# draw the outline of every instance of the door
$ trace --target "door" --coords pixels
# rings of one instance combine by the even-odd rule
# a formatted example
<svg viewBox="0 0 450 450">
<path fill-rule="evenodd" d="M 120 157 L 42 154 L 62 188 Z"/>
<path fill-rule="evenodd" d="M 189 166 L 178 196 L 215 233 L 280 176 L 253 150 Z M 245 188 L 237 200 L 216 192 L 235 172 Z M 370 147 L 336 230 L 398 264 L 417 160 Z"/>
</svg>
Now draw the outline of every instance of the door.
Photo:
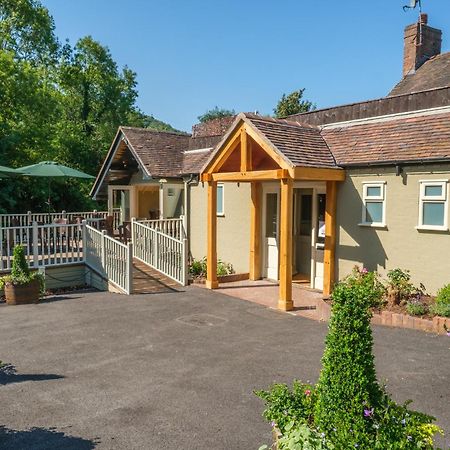
<svg viewBox="0 0 450 450">
<path fill-rule="evenodd" d="M 312 251 L 313 249 L 313 256 L 312 260 L 314 276 L 311 283 L 313 288 L 323 290 L 324 262 L 325 234 L 325 219 L 326 193 L 315 193 L 316 211 L 317 209 L 314 219 L 315 223 L 314 230 Z"/>
<path fill-rule="evenodd" d="M 313 197 L 312 189 L 295 189 L 295 202 L 294 215 L 295 219 L 294 234 L 294 254 L 295 258 L 294 269 L 293 273 L 299 275 L 298 280 L 310 281 L 311 272 L 311 257 L 312 233 Z"/>
<path fill-rule="evenodd" d="M 265 277 L 272 280 L 278 280 L 279 254 L 279 193 L 275 190 L 266 191 L 264 195 L 264 237 L 263 241 L 264 245 L 265 273 Z"/>
</svg>

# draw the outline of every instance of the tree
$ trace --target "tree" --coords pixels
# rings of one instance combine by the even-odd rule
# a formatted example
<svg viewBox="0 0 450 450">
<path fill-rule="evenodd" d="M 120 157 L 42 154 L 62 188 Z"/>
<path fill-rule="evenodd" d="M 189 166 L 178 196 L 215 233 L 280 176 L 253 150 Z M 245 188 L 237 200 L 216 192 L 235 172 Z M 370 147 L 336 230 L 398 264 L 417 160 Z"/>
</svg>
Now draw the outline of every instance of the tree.
<svg viewBox="0 0 450 450">
<path fill-rule="evenodd" d="M 315 109 L 315 105 L 311 102 L 307 100 L 302 100 L 305 89 L 301 89 L 291 93 L 287 95 L 283 94 L 276 107 L 274 110 L 275 118 L 285 118 L 290 115 L 296 114 L 309 111 Z"/>
<path fill-rule="evenodd" d="M 218 106 L 215 106 L 214 108 L 207 111 L 202 115 L 198 116 L 198 120 L 202 123 L 203 123 L 216 119 L 233 116 L 236 114 L 234 110 L 229 110 L 221 108 L 218 108 Z"/>
</svg>

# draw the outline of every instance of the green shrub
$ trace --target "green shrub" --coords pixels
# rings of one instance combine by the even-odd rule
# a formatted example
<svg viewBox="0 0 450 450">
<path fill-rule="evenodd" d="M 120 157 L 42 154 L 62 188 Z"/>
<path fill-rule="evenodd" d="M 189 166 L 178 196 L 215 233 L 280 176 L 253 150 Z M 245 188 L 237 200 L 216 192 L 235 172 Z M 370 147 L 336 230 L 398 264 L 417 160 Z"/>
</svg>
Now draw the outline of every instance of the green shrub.
<svg viewBox="0 0 450 450">
<path fill-rule="evenodd" d="M 41 295 L 45 293 L 45 278 L 43 274 L 36 272 L 30 272 L 27 262 L 26 263 L 24 248 L 22 245 L 15 245 L 13 252 L 13 259 L 11 269 L 11 274 L 0 278 L 0 289 L 3 289 L 6 284 L 21 285 L 27 284 L 34 280 L 38 280 L 40 285 L 40 291 Z"/>
<path fill-rule="evenodd" d="M 407 313 L 411 315 L 420 316 L 426 314 L 428 311 L 427 305 L 422 302 L 418 299 L 413 299 L 407 303 L 406 308 Z"/>
<path fill-rule="evenodd" d="M 190 274 L 194 277 L 206 277 L 207 273 L 207 263 L 206 256 L 200 260 L 193 260 L 190 265 L 189 270 Z M 223 262 L 219 259 L 217 263 L 217 276 L 222 276 L 234 273 L 234 270 L 232 264 Z"/>
<path fill-rule="evenodd" d="M 322 361 L 323 366 L 317 387 L 316 423 L 322 431 L 330 435 L 336 427 L 340 428 L 339 444 L 342 445 L 346 442 L 360 443 L 355 441 L 355 436 L 370 433 L 369 424 L 363 413 L 379 407 L 382 401 L 382 392 L 377 382 L 372 350 L 373 342 L 370 324 L 371 316 L 370 308 L 379 298 L 380 293 L 373 290 L 372 274 L 368 272 L 356 278 L 352 275 L 336 286 L 332 294 L 332 313 Z"/>
<path fill-rule="evenodd" d="M 450 304 L 440 303 L 436 303 L 430 307 L 430 312 L 434 315 L 445 317 L 450 317 Z"/>
<path fill-rule="evenodd" d="M 450 305 L 450 284 L 447 284 L 437 292 L 436 303 L 442 305 Z"/>
<path fill-rule="evenodd" d="M 264 399 L 266 406 L 263 416 L 281 431 L 280 446 L 283 450 L 330 449 L 348 450 L 357 448 L 381 450 L 388 449 L 422 449 L 433 450 L 433 436 L 442 430 L 433 424 L 434 418 L 408 409 L 408 403 L 397 405 L 377 382 L 372 349 L 373 341 L 370 323 L 372 305 L 379 301 L 382 291 L 378 286 L 376 275 L 365 270 L 355 269 L 350 276 L 336 286 L 332 295 L 332 313 L 322 361 L 323 365 L 318 384 L 314 387 L 295 382 L 291 392 L 286 385 L 273 385 L 270 391 L 258 391 L 257 395 Z"/>
<path fill-rule="evenodd" d="M 409 270 L 404 270 L 397 268 L 392 270 L 388 271 L 387 276 L 388 279 L 387 284 L 387 294 L 389 303 L 394 304 L 398 304 L 403 301 L 407 301 L 413 296 L 419 297 L 424 294 L 425 288 L 421 283 L 419 288 L 414 286 L 410 281 L 411 277 Z"/>
</svg>

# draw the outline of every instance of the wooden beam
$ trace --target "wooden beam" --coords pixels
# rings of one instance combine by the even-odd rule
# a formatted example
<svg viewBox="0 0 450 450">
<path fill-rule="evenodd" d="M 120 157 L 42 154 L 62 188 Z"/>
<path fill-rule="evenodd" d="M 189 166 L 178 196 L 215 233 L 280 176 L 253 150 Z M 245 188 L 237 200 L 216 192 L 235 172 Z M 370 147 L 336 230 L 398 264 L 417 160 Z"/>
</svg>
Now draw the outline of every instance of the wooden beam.
<svg viewBox="0 0 450 450">
<path fill-rule="evenodd" d="M 240 171 L 242 172 L 246 172 L 252 169 L 248 169 L 247 162 L 248 162 L 247 157 L 248 148 L 247 145 L 247 134 L 244 127 L 242 127 L 241 130 L 240 146 L 241 154 Z"/>
<path fill-rule="evenodd" d="M 230 172 L 207 174 L 203 174 L 209 176 L 211 180 L 216 181 L 233 181 L 238 182 L 263 181 L 278 180 L 284 178 L 288 178 L 290 173 L 285 169 L 278 169 L 274 170 L 251 171 L 247 172 Z M 202 181 L 207 181 L 207 179 L 202 177 Z"/>
<path fill-rule="evenodd" d="M 345 170 L 341 169 L 323 168 L 294 167 L 293 172 L 293 178 L 296 180 L 305 180 L 328 181 L 344 181 L 346 176 Z"/>
<path fill-rule="evenodd" d="M 325 221 L 325 239 L 324 262 L 324 280 L 323 293 L 326 297 L 331 294 L 335 278 L 335 257 L 336 235 L 336 215 L 337 193 L 337 181 L 328 181 L 326 184 L 326 198 Z"/>
<path fill-rule="evenodd" d="M 211 163 L 210 167 L 206 171 L 206 173 L 211 173 L 219 171 L 230 155 L 237 147 L 240 143 L 241 139 L 241 127 L 235 133 L 231 135 L 227 142 L 218 155 L 216 155 Z"/>
<path fill-rule="evenodd" d="M 250 253 L 249 276 L 250 280 L 257 280 L 261 278 L 261 222 L 262 190 L 262 186 L 260 182 L 251 182 L 251 209 L 250 213 L 251 217 L 250 228 Z"/>
<path fill-rule="evenodd" d="M 281 180 L 281 197 L 280 220 L 280 234 L 279 238 L 280 254 L 280 270 L 279 293 L 278 309 L 288 311 L 293 310 L 292 291 L 292 233 L 293 211 L 293 180 L 289 178 Z"/>
<path fill-rule="evenodd" d="M 217 274 L 217 184 L 214 180 L 208 183 L 207 192 L 207 199 L 208 203 L 207 208 L 207 272 L 206 287 L 209 289 L 214 289 L 218 287 Z"/>
</svg>

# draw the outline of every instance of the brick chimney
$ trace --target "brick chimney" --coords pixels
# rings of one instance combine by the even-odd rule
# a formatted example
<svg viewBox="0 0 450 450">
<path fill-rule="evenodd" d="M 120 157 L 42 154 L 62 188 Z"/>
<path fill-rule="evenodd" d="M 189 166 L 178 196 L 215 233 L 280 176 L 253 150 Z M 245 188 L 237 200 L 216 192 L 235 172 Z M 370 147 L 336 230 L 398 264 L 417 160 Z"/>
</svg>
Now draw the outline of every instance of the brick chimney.
<svg viewBox="0 0 450 450">
<path fill-rule="evenodd" d="M 442 31 L 428 26 L 428 15 L 421 12 L 418 22 L 410 25 L 405 28 L 404 37 L 404 49 L 403 72 L 403 76 L 405 76 L 413 73 L 425 62 L 432 57 L 441 53 Z"/>
</svg>

